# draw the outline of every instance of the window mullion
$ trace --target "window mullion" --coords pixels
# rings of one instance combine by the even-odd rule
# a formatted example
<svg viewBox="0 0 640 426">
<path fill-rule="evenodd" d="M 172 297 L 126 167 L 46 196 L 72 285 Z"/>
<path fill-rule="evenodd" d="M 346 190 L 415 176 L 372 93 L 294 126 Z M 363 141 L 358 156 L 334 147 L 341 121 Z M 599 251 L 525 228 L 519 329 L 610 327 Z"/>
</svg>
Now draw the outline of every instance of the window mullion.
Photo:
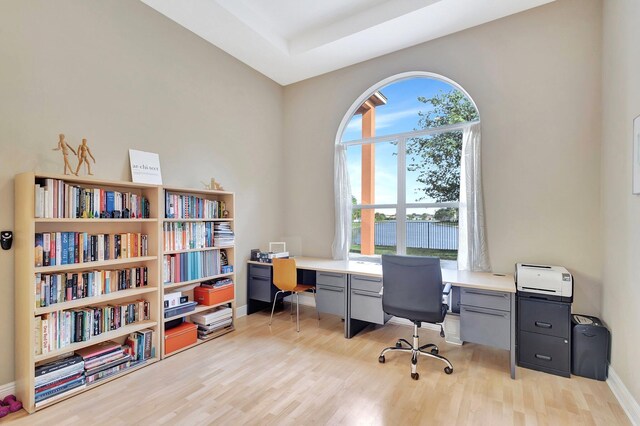
<svg viewBox="0 0 640 426">
<path fill-rule="evenodd" d="M 406 254 L 406 219 L 407 215 L 406 208 L 406 138 L 401 138 L 398 143 L 398 158 L 397 165 L 398 169 L 397 178 L 397 198 L 398 204 L 396 212 L 396 234 L 397 254 L 404 255 Z"/>
</svg>

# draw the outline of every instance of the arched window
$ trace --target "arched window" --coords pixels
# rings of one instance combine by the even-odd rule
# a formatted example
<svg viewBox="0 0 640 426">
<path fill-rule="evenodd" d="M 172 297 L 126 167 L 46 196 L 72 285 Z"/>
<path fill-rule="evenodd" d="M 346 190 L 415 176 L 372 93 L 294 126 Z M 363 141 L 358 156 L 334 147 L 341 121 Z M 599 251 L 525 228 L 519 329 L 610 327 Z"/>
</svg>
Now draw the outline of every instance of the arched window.
<svg viewBox="0 0 640 426">
<path fill-rule="evenodd" d="M 337 143 L 337 156 L 344 155 L 345 187 L 348 191 L 336 191 L 336 197 L 349 197 L 351 235 L 347 244 L 350 258 L 373 260 L 385 253 L 436 256 L 444 260 L 454 261 L 458 258 L 461 156 L 464 129 L 480 120 L 477 108 L 467 93 L 453 81 L 435 74 L 423 72 L 411 72 L 392 77 L 376 84 L 355 102 L 345 116 L 338 132 Z M 344 216 L 335 226 L 344 225 Z M 336 238 L 341 233 L 337 227 Z"/>
</svg>

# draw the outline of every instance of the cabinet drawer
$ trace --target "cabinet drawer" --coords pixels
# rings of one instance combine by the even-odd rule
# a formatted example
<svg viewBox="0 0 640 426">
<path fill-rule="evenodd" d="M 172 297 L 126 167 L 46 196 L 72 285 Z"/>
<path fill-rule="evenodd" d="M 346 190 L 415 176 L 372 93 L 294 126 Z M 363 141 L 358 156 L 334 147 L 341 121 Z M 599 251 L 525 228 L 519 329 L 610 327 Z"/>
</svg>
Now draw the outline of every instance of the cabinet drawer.
<svg viewBox="0 0 640 426">
<path fill-rule="evenodd" d="M 271 280 L 269 277 L 255 276 L 250 276 L 249 281 L 249 292 L 248 296 L 250 299 L 257 300 L 265 302 L 271 302 Z"/>
<path fill-rule="evenodd" d="M 520 365 L 538 370 L 570 377 L 570 344 L 569 340 L 564 338 L 521 331 L 518 335 L 518 360 Z"/>
<path fill-rule="evenodd" d="M 355 289 L 351 289 L 351 318 L 354 319 L 379 324 L 384 324 L 392 317 L 384 312 L 382 306 L 382 296 L 377 292 L 372 292 Z"/>
<path fill-rule="evenodd" d="M 465 288 L 461 288 L 460 297 L 460 304 L 463 305 L 479 307 L 493 309 L 497 309 L 505 311 L 510 311 L 510 293 L 475 289 Z"/>
<path fill-rule="evenodd" d="M 519 322 L 518 329 L 520 330 L 548 335 L 565 338 L 569 338 L 570 328 L 570 305 L 545 301 L 541 301 L 520 298 L 518 302 L 518 318 Z"/>
<path fill-rule="evenodd" d="M 316 284 L 316 306 L 318 311 L 321 312 L 330 314 L 339 315 L 344 318 L 345 317 L 346 301 L 346 289 L 335 286 L 330 286 L 322 284 Z"/>
<path fill-rule="evenodd" d="M 346 288 L 346 281 L 347 277 L 346 274 L 327 272 L 316 272 L 316 284 L 322 284 L 344 288 Z"/>
<path fill-rule="evenodd" d="M 262 265 L 250 264 L 249 273 L 250 276 L 257 276 L 270 278 L 271 277 L 272 267 L 267 265 Z"/>
<path fill-rule="evenodd" d="M 502 311 L 462 305 L 460 308 L 460 330 L 461 340 L 491 346 L 503 349 L 509 349 L 511 336 L 510 329 L 510 313 Z"/>
<path fill-rule="evenodd" d="M 354 289 L 380 293 L 379 292 L 382 287 L 382 277 L 375 277 L 356 275 L 351 275 L 351 288 Z"/>
</svg>

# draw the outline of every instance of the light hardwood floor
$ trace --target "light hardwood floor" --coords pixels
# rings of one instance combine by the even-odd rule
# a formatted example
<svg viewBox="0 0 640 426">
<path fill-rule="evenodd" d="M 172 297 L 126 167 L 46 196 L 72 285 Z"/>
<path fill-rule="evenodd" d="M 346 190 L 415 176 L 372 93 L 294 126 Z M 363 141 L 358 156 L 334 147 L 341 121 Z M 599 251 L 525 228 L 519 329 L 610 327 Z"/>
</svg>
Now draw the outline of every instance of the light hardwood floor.
<svg viewBox="0 0 640 426">
<path fill-rule="evenodd" d="M 276 314 L 272 327 L 268 327 L 268 313 L 259 313 L 237 320 L 237 331 L 172 357 L 29 416 L 24 412 L 4 418 L 16 424 L 41 425 L 152 424 L 189 425 L 212 424 L 347 424 L 351 425 L 388 424 L 527 425 L 556 424 L 607 425 L 630 424 L 606 383 L 574 376 L 568 379 L 520 368 L 517 381 L 509 378 L 507 352 L 470 344 L 461 347 L 444 343 L 437 332 L 421 329 L 421 343 L 433 342 L 440 345 L 441 353 L 453 363 L 455 372 L 447 376 L 440 361 L 419 359 L 420 381 L 411 381 L 409 356 L 405 354 L 388 354 L 386 364 L 379 364 L 377 360 L 380 349 L 393 344 L 397 337 L 411 338 L 411 327 L 397 325 L 369 328 L 350 340 L 343 338 L 341 320 L 325 315 L 318 325 L 313 308 L 301 307 L 301 330 L 298 334 L 287 310 Z"/>
</svg>

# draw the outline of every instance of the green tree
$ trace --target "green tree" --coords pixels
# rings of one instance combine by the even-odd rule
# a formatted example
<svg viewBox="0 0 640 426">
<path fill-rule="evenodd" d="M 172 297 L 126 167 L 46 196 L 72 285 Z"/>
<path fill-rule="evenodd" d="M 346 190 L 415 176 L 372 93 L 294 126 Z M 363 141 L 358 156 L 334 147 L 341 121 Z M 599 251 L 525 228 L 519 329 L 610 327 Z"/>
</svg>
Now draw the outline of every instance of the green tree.
<svg viewBox="0 0 640 426">
<path fill-rule="evenodd" d="M 459 201 L 460 175 L 460 163 L 462 143 L 462 131 L 454 131 L 409 140 L 407 146 L 407 153 L 408 171 L 418 171 L 417 182 L 424 185 L 416 190 L 421 193 L 420 200 L 431 198 L 437 202 Z M 419 111 L 419 130 L 477 120 L 478 116 L 476 109 L 467 97 L 461 92 L 457 90 L 446 92 L 442 91 L 430 98 L 419 96 L 417 100 L 432 107 L 424 112 Z"/>
<path fill-rule="evenodd" d="M 359 221 L 361 217 L 361 210 L 359 209 L 352 208 L 352 222 Z M 356 197 L 352 195 L 352 205 L 354 205 L 354 206 L 358 204 Z"/>
<path fill-rule="evenodd" d="M 386 214 L 378 212 L 377 211 L 374 215 L 375 219 L 374 218 L 375 222 L 378 222 L 387 220 L 387 218 Z"/>
<path fill-rule="evenodd" d="M 459 220 L 458 219 L 457 214 L 457 209 L 453 208 L 441 208 L 435 212 L 434 217 L 435 220 L 442 221 L 450 222 Z"/>
</svg>

